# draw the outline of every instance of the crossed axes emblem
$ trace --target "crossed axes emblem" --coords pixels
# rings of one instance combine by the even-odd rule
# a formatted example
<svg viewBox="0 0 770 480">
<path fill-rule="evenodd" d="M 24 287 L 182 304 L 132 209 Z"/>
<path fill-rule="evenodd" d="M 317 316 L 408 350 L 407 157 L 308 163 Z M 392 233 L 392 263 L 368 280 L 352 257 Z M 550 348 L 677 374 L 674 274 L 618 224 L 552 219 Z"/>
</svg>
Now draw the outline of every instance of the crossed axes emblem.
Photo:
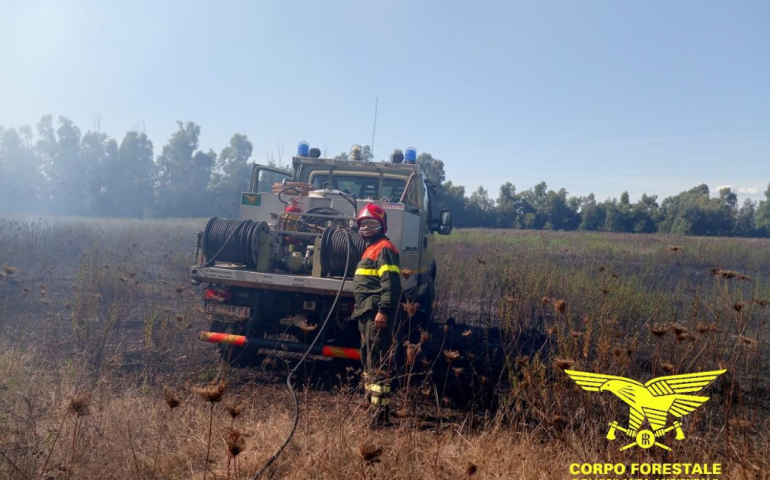
<svg viewBox="0 0 770 480">
<path fill-rule="evenodd" d="M 634 438 L 634 441 L 624 446 L 619 450 L 623 451 L 635 446 L 645 449 L 651 448 L 653 446 L 657 446 L 665 450 L 669 450 L 671 448 L 657 441 L 655 437 L 662 437 L 672 430 L 676 430 L 676 440 L 680 441 L 686 439 L 682 429 L 682 425 L 679 421 L 675 421 L 672 425 L 666 428 L 658 430 L 654 432 L 645 429 L 637 432 L 620 426 L 616 420 L 609 424 L 609 430 L 606 437 L 609 440 L 616 440 L 616 431 L 620 431 L 624 433 L 629 437 Z"/>
</svg>

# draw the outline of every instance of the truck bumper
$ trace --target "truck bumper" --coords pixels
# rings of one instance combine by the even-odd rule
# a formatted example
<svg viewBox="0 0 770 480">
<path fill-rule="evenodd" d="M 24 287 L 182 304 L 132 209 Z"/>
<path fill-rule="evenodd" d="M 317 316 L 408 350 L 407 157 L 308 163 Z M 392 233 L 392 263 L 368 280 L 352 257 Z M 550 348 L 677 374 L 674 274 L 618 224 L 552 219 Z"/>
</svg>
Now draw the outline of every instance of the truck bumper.
<svg viewBox="0 0 770 480">
<path fill-rule="evenodd" d="M 258 348 L 272 350 L 287 351 L 297 353 L 305 353 L 310 345 L 308 344 L 271 339 L 257 338 L 247 338 L 246 336 L 204 331 L 200 331 L 199 339 L 204 342 L 224 344 L 243 347 L 248 345 Z M 328 345 L 315 345 L 310 353 L 314 355 L 354 360 L 360 360 L 360 352 L 358 349 Z"/>
</svg>

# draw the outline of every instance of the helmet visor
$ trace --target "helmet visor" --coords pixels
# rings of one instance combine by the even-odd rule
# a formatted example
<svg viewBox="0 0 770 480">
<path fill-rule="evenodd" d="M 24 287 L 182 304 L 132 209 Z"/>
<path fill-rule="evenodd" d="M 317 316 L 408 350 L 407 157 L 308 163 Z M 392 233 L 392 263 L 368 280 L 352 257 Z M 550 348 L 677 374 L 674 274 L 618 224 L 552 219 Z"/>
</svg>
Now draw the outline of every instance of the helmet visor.
<svg viewBox="0 0 770 480">
<path fill-rule="evenodd" d="M 359 223 L 359 232 L 364 236 L 370 236 L 375 234 L 382 229 L 381 223 L 375 219 L 362 219 Z"/>
</svg>

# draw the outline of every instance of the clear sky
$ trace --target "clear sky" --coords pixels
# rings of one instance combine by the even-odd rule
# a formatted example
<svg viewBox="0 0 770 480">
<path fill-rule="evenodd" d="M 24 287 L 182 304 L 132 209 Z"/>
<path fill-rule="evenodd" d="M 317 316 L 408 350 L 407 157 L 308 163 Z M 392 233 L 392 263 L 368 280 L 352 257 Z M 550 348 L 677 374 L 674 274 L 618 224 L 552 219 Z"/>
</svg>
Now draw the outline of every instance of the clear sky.
<svg viewBox="0 0 770 480">
<path fill-rule="evenodd" d="M 333 154 L 371 141 L 375 98 L 380 97 L 375 152 L 382 159 L 394 148 L 416 147 L 446 161 L 447 177 L 470 191 L 483 184 L 494 198 L 505 180 L 524 190 L 541 180 L 579 196 L 594 192 L 599 199 L 618 196 L 626 188 L 634 200 L 644 192 L 667 196 L 704 182 L 714 189 L 725 184 L 757 200 L 770 180 L 770 0 L 684 0 L 378 1 L 68 1 L 0 0 L 0 126 L 34 125 L 44 113 L 69 116 L 85 131 L 93 127 L 95 114 L 101 115 L 101 129 L 120 140 L 126 131 L 143 124 L 158 152 L 176 127 L 175 120 L 194 121 L 202 126 L 201 148 L 220 151 L 235 131 L 249 135 L 257 162 L 283 141 L 286 162 L 302 139 Z"/>
</svg>

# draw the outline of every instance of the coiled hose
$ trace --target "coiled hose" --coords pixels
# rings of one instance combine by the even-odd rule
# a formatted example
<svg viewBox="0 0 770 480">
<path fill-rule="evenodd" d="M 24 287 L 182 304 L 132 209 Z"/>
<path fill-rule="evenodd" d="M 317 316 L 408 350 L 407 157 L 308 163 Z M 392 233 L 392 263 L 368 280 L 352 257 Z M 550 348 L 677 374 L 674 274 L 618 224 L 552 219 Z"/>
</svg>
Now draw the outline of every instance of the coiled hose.
<svg viewBox="0 0 770 480">
<path fill-rule="evenodd" d="M 323 232 L 321 240 L 321 248 L 320 255 L 322 272 L 330 274 L 334 276 L 349 275 L 353 274 L 358 259 L 361 258 L 366 248 L 365 239 L 357 232 L 351 232 L 344 230 L 329 228 Z"/>
<path fill-rule="evenodd" d="M 207 223 L 202 235 L 201 244 L 204 256 L 208 260 L 203 266 L 207 267 L 212 265 L 217 261 L 241 264 L 251 268 L 256 267 L 259 241 L 259 234 L 270 230 L 265 222 L 255 222 L 251 220 L 228 220 L 212 217 Z"/>
<path fill-rule="evenodd" d="M 289 433 L 281 445 L 277 450 L 267 461 L 263 466 L 251 479 L 256 480 L 277 460 L 293 437 L 296 431 L 299 419 L 299 404 L 297 395 L 292 382 L 292 378 L 304 363 L 317 342 L 321 337 L 335 309 L 342 292 L 348 276 L 344 274 L 333 303 L 325 319 L 313 340 L 300 360 L 288 375 L 286 380 L 287 386 L 292 396 L 294 404 L 294 414 L 293 423 Z M 348 239 L 346 261 L 343 271 L 347 271 L 350 263 L 350 254 L 353 249 L 353 241 L 351 237 L 351 232 L 344 230 L 340 230 L 343 234 Z"/>
</svg>

